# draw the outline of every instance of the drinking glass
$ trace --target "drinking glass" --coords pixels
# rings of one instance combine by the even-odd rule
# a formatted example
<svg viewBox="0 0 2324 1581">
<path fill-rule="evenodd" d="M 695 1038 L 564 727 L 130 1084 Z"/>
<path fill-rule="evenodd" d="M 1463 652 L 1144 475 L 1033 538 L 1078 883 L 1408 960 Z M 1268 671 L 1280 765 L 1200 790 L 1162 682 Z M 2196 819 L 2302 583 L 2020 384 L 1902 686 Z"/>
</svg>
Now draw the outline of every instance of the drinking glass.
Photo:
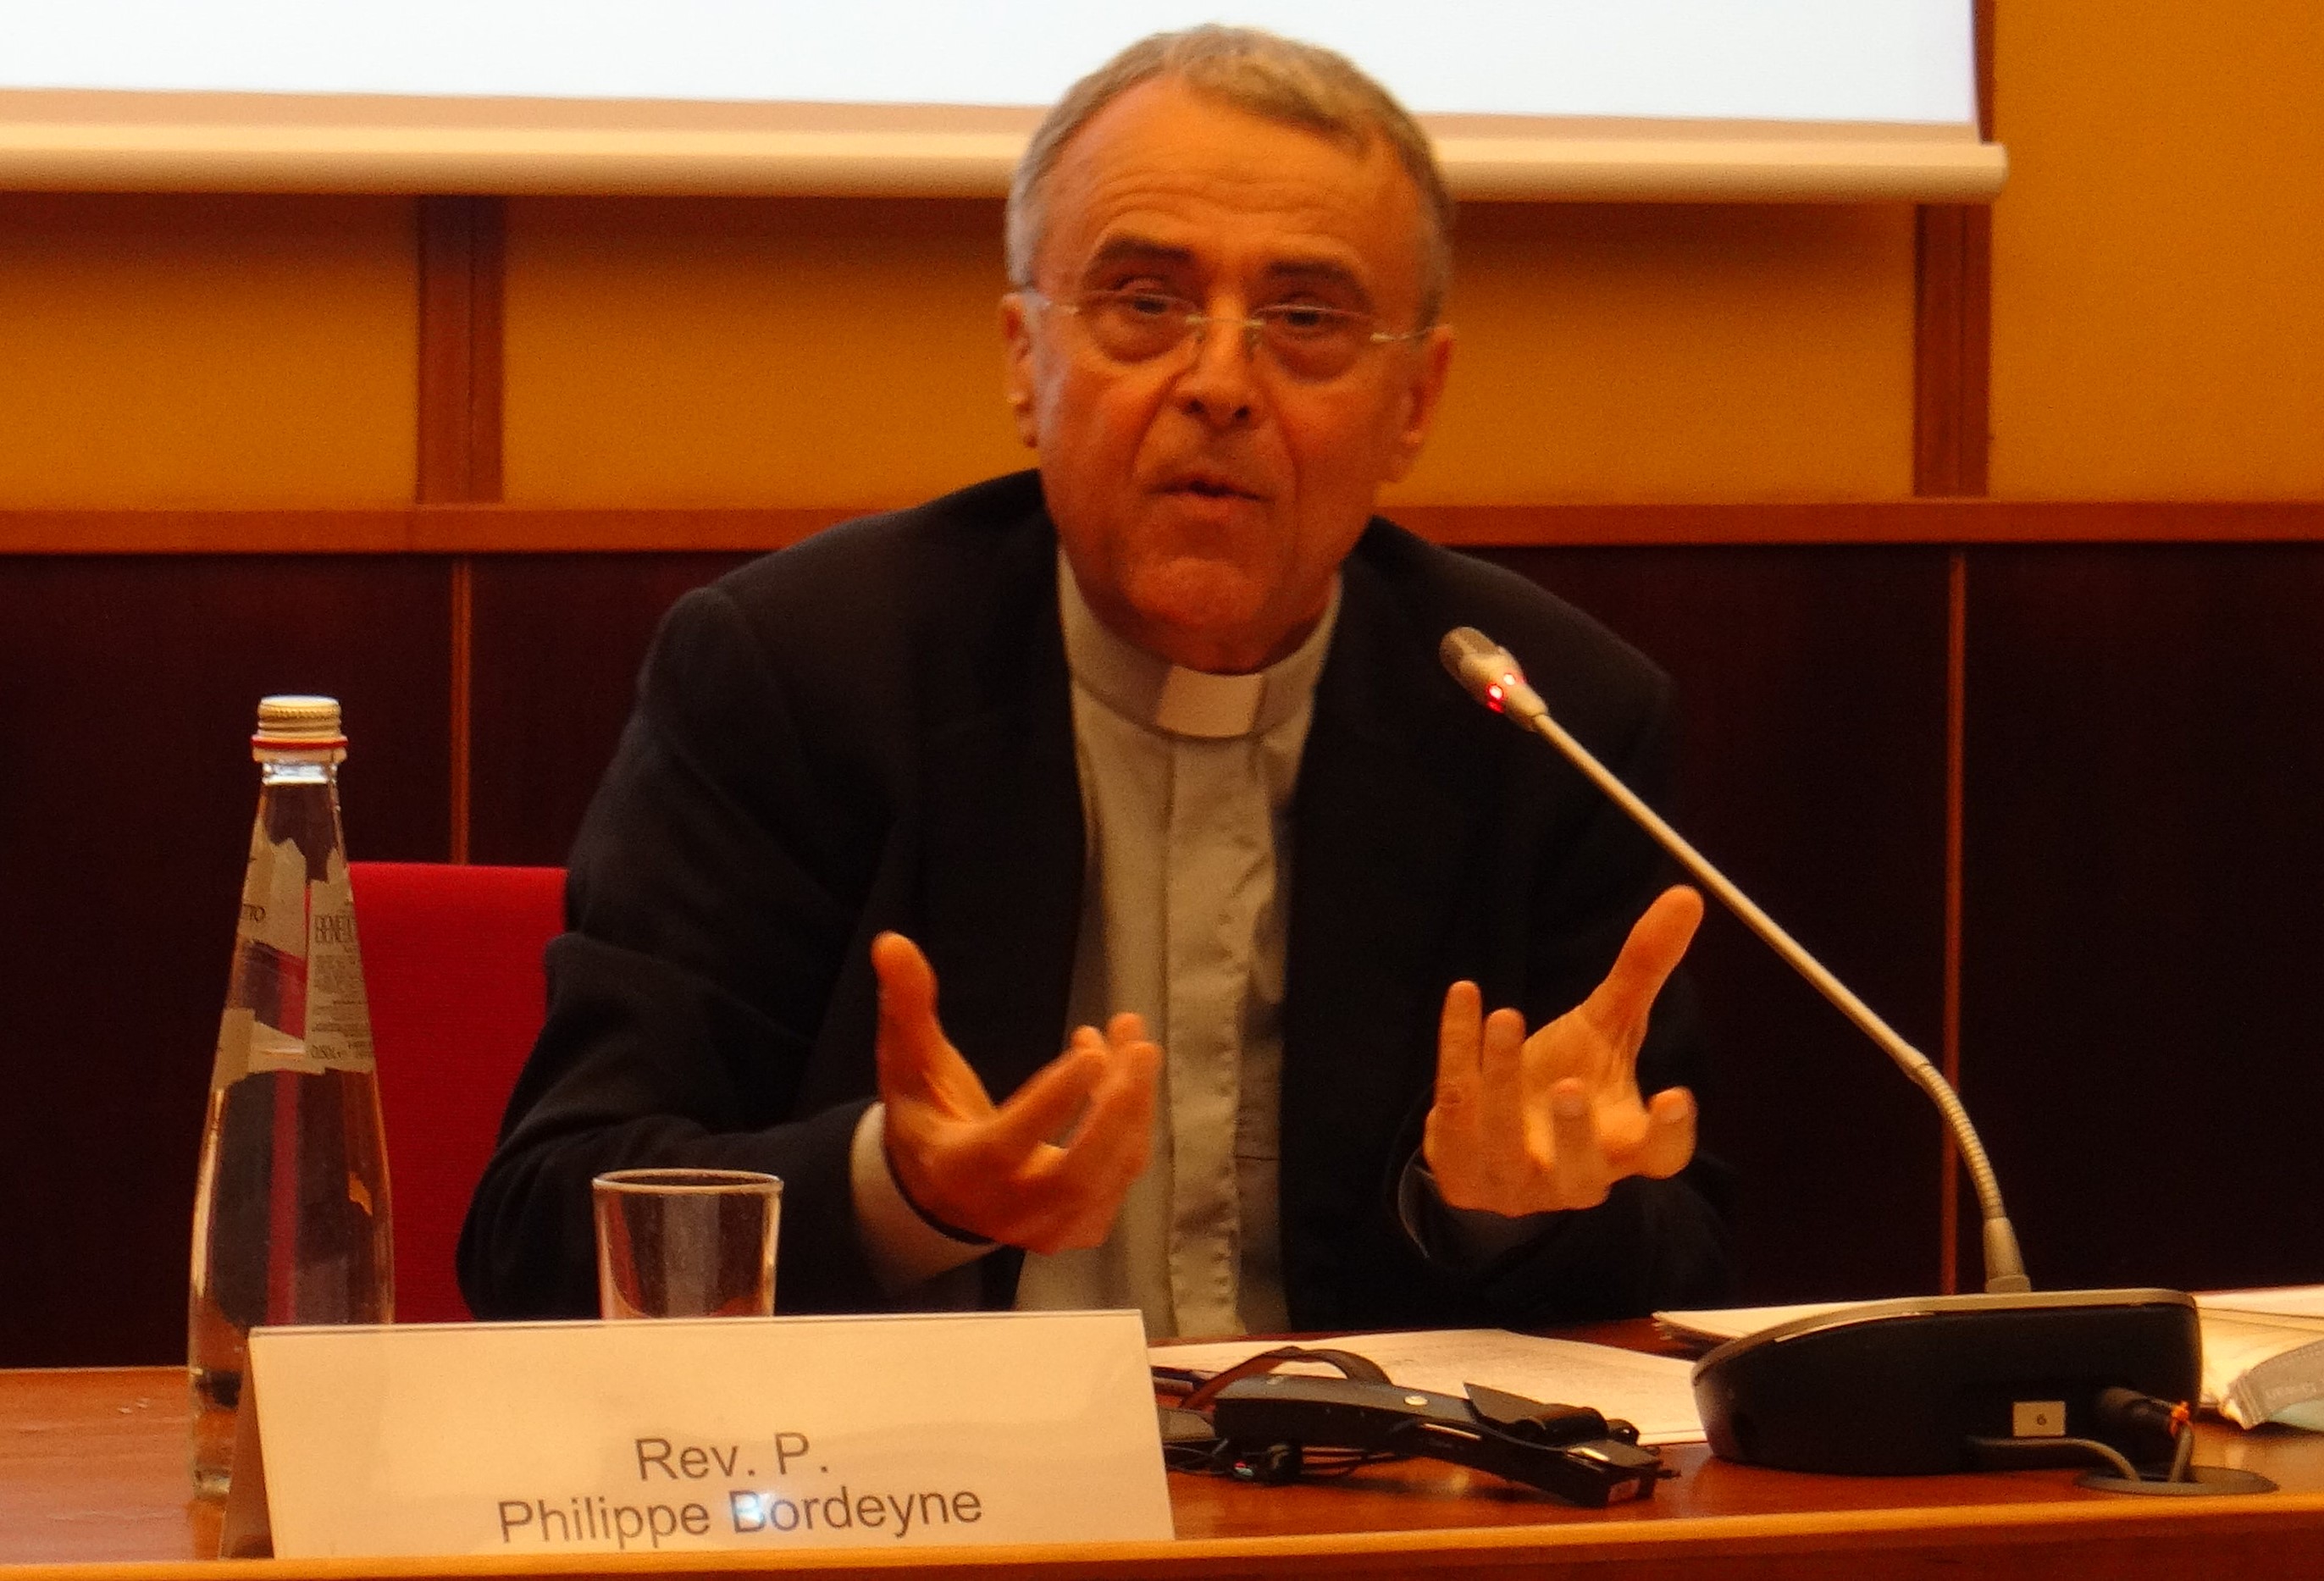
<svg viewBox="0 0 2324 1581">
<path fill-rule="evenodd" d="M 782 1181 L 773 1175 L 744 1171 L 671 1168 L 623 1170 L 598 1175 L 593 1183 L 601 1317 L 610 1319 L 771 1315 Z"/>
</svg>

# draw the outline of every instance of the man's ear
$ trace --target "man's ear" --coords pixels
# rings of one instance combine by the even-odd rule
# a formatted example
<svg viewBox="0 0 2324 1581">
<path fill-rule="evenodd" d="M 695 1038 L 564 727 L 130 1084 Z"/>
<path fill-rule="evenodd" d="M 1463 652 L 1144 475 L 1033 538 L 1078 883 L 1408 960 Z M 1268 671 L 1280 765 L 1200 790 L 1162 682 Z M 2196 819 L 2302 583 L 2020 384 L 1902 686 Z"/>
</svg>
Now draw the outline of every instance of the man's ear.
<svg viewBox="0 0 2324 1581">
<path fill-rule="evenodd" d="M 1000 319 L 1006 349 L 1004 395 L 1021 443 L 1038 450 L 1039 441 L 1031 317 L 1022 295 L 1012 291 L 1000 299 Z"/>
<path fill-rule="evenodd" d="M 1439 325 L 1431 329 L 1416 349 L 1409 381 L 1403 392 L 1404 406 L 1385 481 L 1394 483 L 1405 477 L 1416 460 L 1431 426 L 1447 380 L 1454 335 L 1451 326 Z"/>
</svg>

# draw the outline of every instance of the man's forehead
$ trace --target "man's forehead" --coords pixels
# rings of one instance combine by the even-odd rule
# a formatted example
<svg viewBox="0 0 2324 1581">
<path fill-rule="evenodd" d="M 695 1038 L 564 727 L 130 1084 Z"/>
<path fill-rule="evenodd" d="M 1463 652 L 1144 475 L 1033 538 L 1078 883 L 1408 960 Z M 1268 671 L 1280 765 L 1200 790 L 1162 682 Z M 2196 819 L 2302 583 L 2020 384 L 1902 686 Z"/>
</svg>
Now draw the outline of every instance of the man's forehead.
<svg viewBox="0 0 2324 1581">
<path fill-rule="evenodd" d="M 1395 269 L 1416 254 L 1422 223 L 1419 194 L 1384 138 L 1374 136 L 1357 147 L 1325 133 L 1254 114 L 1174 79 L 1155 79 L 1130 89 L 1091 119 L 1062 152 L 1049 187 L 1044 252 L 1050 264 L 1082 271 L 1104 253 L 1118 257 L 1140 251 L 1161 262 L 1175 253 L 1192 262 L 1229 234 L 1264 244 L 1263 266 L 1285 271 Z"/>
<path fill-rule="evenodd" d="M 1172 242 L 1138 228 L 1136 216 L 1129 217 L 1100 236 L 1082 269 L 1084 279 L 1130 270 L 1172 274 L 1200 270 L 1209 262 L 1201 247 Z M 1325 283 L 1360 285 L 1362 271 L 1340 249 L 1326 243 L 1302 243 L 1295 240 L 1285 242 L 1252 263 L 1250 272 L 1261 280 L 1279 284 Z"/>
</svg>

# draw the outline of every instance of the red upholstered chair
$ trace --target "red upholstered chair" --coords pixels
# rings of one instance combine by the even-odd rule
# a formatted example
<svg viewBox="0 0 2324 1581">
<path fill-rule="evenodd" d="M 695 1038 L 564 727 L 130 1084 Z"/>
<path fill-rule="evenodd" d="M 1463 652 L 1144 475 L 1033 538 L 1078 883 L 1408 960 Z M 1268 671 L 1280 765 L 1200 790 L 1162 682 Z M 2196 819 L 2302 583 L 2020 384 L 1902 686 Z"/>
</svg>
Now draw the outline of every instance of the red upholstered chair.
<svg viewBox="0 0 2324 1581">
<path fill-rule="evenodd" d="M 563 869 L 356 862 L 350 869 L 374 1034 L 389 1160 L 396 1257 L 396 1318 L 401 1321 L 451 1321 L 470 1317 L 457 1289 L 453 1255 L 468 1199 L 492 1150 L 506 1099 L 544 1017 L 543 947 L 562 927 Z"/>
</svg>

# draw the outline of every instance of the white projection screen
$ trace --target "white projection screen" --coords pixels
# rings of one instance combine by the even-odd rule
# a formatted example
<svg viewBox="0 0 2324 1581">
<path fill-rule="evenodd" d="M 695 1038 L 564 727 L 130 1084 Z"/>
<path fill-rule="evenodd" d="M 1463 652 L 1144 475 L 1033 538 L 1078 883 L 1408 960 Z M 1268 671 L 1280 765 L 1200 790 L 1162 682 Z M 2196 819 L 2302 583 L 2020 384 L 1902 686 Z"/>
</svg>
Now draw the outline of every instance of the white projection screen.
<svg viewBox="0 0 2324 1581">
<path fill-rule="evenodd" d="M 9 0 L 0 10 L 0 188 L 461 192 L 998 194 L 1039 107 L 1135 35 L 1211 20 L 1250 23 L 1337 47 L 1388 84 L 1428 124 L 1457 194 L 1469 198 L 1977 201 L 1994 196 L 2006 173 L 2004 150 L 1978 139 L 1971 0 L 1244 0 L 1238 5 L 1111 6 L 1085 0 Z"/>
</svg>

